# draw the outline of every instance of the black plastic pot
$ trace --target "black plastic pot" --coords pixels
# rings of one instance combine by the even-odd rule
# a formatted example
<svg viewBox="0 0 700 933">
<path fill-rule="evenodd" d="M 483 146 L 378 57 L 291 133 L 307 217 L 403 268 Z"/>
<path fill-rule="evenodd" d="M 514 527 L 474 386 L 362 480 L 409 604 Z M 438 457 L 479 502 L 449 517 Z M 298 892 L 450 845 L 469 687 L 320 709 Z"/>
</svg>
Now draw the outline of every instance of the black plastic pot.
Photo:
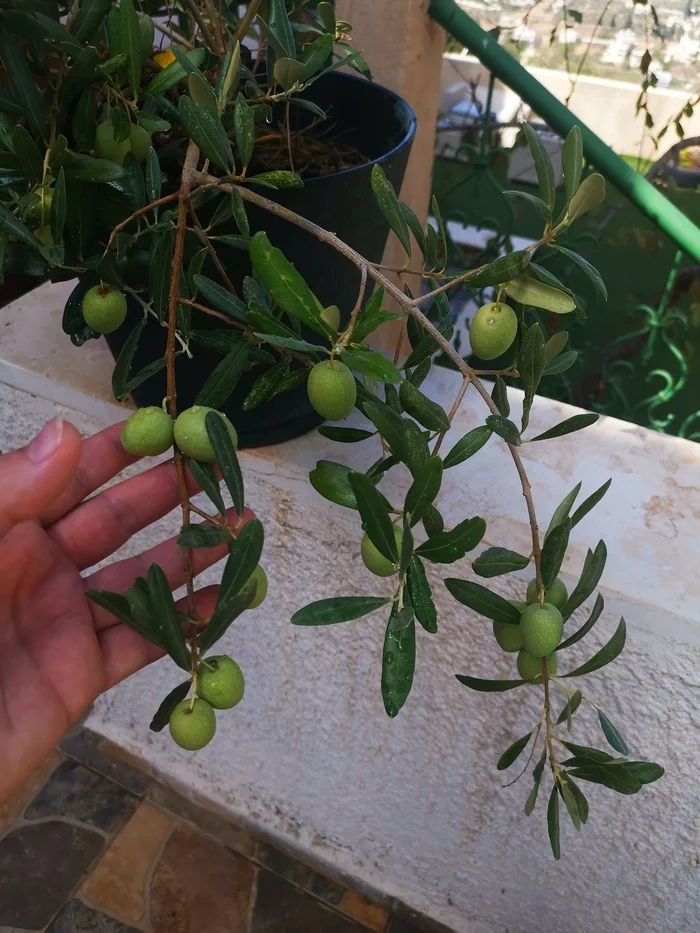
<svg viewBox="0 0 700 933">
<path fill-rule="evenodd" d="M 370 261 L 380 262 L 388 235 L 388 227 L 373 198 L 369 180 L 372 167 L 379 162 L 398 192 L 403 178 L 416 127 L 416 116 L 408 104 L 388 89 L 354 76 L 334 73 L 312 85 L 304 95 L 329 113 L 339 138 L 372 161 L 355 168 L 307 181 L 303 189 L 280 191 L 259 189 L 264 195 L 333 232 Z M 341 309 L 341 320 L 347 320 L 357 295 L 360 278 L 358 269 L 338 252 L 301 229 L 265 211 L 247 205 L 251 232 L 264 229 L 272 242 L 295 265 L 324 306 L 335 304 Z M 224 409 L 238 430 L 241 447 L 257 447 L 284 441 L 316 427 L 322 420 L 308 403 L 305 385 L 278 396 L 250 412 L 243 412 L 240 404 L 261 371 L 258 367 L 244 375 Z M 183 409 L 193 404 L 196 393 L 222 356 L 193 345 L 194 359 L 177 358 L 178 408 Z M 164 353 L 165 331 L 151 320 L 142 335 L 132 369 L 133 373 Z M 138 406 L 159 405 L 165 394 L 165 378 L 162 373 L 143 384 L 133 393 Z M 230 250 L 226 270 L 236 287 L 250 271 L 250 264 L 246 252 Z M 126 324 L 106 339 L 116 357 L 131 329 L 142 316 L 139 308 L 131 308 Z M 226 326 L 203 314 L 193 310 L 193 328 Z M 312 115 L 297 108 L 302 122 Z"/>
</svg>

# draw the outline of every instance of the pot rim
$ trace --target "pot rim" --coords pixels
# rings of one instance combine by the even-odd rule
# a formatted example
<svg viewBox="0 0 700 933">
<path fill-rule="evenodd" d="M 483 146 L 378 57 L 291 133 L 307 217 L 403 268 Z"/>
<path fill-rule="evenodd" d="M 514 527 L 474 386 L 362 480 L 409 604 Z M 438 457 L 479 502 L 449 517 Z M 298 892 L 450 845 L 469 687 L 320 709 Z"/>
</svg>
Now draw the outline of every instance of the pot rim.
<svg viewBox="0 0 700 933">
<path fill-rule="evenodd" d="M 369 85 L 391 98 L 404 109 L 408 118 L 408 125 L 400 142 L 388 151 L 374 159 L 356 166 L 337 172 L 304 180 L 304 187 L 355 173 L 370 170 L 376 164 L 380 164 L 401 151 L 406 147 L 411 145 L 417 130 L 418 121 L 415 111 L 405 99 L 395 92 L 381 84 L 356 75 L 337 72 L 333 75 L 336 80 L 350 81 Z"/>
</svg>

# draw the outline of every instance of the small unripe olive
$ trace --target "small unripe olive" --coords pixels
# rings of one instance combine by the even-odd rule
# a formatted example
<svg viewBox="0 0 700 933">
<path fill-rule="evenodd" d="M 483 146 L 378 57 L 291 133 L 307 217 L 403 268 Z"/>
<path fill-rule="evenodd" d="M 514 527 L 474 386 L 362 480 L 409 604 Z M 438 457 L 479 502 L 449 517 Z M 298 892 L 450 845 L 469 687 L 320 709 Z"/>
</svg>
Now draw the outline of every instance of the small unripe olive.
<svg viewBox="0 0 700 933">
<path fill-rule="evenodd" d="M 532 683 L 541 683 L 543 679 L 543 659 L 539 657 L 534 657 L 523 650 L 518 653 L 517 662 L 517 669 L 522 679 Z M 548 668 L 548 673 L 552 675 L 556 674 L 558 666 L 558 658 L 556 652 L 547 656 Z"/>
<path fill-rule="evenodd" d="M 178 447 L 185 455 L 201 462 L 212 463 L 216 461 L 216 453 L 207 433 L 206 424 L 206 414 L 216 410 L 209 407 L 195 405 L 181 413 L 176 420 L 174 430 L 175 441 Z M 215 412 L 223 420 L 229 432 L 233 446 L 236 447 L 238 442 L 237 433 L 234 427 L 223 413 Z"/>
<path fill-rule="evenodd" d="M 549 588 L 545 588 L 545 602 L 549 603 L 561 611 L 566 603 L 568 598 L 568 592 L 566 586 L 560 578 L 556 578 Z M 537 588 L 536 579 L 532 579 L 528 585 L 526 597 L 528 605 L 537 602 Z"/>
<path fill-rule="evenodd" d="M 522 647 L 522 637 L 519 624 L 513 624 L 493 621 L 493 633 L 496 640 L 503 651 L 508 652 L 514 652 L 519 651 Z"/>
<path fill-rule="evenodd" d="M 552 653 L 560 643 L 563 630 L 563 620 L 561 614 L 557 608 L 548 603 L 541 607 L 536 603 L 526 606 L 521 616 L 520 626 L 524 650 L 533 657 L 542 658 Z"/>
<path fill-rule="evenodd" d="M 333 330 L 337 332 L 340 324 L 340 313 L 339 308 L 335 305 L 330 305 L 329 307 L 325 308 L 321 315 L 322 320 L 330 326 Z"/>
<path fill-rule="evenodd" d="M 366 533 L 363 537 L 361 545 L 361 558 L 366 568 L 372 573 L 378 576 L 390 576 L 395 574 L 399 569 L 398 564 L 394 564 L 383 555 L 374 545 Z M 400 554 L 403 532 L 401 528 L 394 528 L 397 550 Z"/>
<path fill-rule="evenodd" d="M 131 146 L 129 137 L 121 141 L 117 142 L 114 137 L 114 128 L 111 122 L 100 123 L 96 128 L 95 137 L 95 153 L 98 158 L 107 159 L 121 165 L 124 161 L 126 154 L 131 150 Z"/>
<path fill-rule="evenodd" d="M 108 285 L 95 285 L 83 296 L 82 309 L 84 319 L 91 328 L 99 333 L 106 334 L 115 331 L 125 321 L 127 310 L 127 302 L 125 296 L 117 289 Z"/>
<path fill-rule="evenodd" d="M 144 163 L 152 144 L 150 133 L 143 127 L 139 125 L 132 125 L 130 132 L 129 140 L 132 153 L 139 163 Z"/>
<path fill-rule="evenodd" d="M 215 709 L 229 709 L 234 707 L 242 700 L 244 693 L 244 679 L 243 674 L 238 664 L 228 656 L 216 656 L 205 659 L 205 664 L 200 666 L 197 678 L 197 692 L 200 697 L 205 700 Z"/>
<path fill-rule="evenodd" d="M 174 437 L 174 421 L 163 409 L 155 406 L 149 406 L 140 409 L 130 416 L 122 428 L 121 438 L 122 445 L 127 452 L 134 456 L 156 456 L 162 454 L 172 446 Z"/>
<path fill-rule="evenodd" d="M 252 575 L 256 582 L 256 590 L 253 599 L 248 608 L 255 609 L 261 605 L 265 599 L 268 591 L 268 579 L 265 571 L 259 564 L 255 569 Z"/>
<path fill-rule="evenodd" d="M 212 739 L 216 730 L 216 719 L 212 706 L 203 699 L 195 699 L 194 704 L 187 698 L 177 705 L 170 716 L 169 725 L 170 734 L 173 739 L 181 748 L 192 751 L 205 747 Z"/>
<path fill-rule="evenodd" d="M 55 245 L 52 230 L 50 224 L 46 224 L 35 231 L 36 238 L 41 242 L 43 246 L 50 247 Z"/>
<path fill-rule="evenodd" d="M 506 351 L 512 344 L 516 336 L 518 328 L 518 322 L 516 314 L 510 306 L 501 302 L 487 304 L 478 309 L 470 325 L 470 342 L 473 353 L 483 360 L 495 359 Z"/>
<path fill-rule="evenodd" d="M 353 374 L 347 366 L 338 360 L 327 360 L 316 364 L 309 375 L 307 390 L 309 399 L 314 409 L 325 418 L 332 421 L 341 421 L 350 414 L 354 407 L 357 395 L 356 383 Z"/>
</svg>

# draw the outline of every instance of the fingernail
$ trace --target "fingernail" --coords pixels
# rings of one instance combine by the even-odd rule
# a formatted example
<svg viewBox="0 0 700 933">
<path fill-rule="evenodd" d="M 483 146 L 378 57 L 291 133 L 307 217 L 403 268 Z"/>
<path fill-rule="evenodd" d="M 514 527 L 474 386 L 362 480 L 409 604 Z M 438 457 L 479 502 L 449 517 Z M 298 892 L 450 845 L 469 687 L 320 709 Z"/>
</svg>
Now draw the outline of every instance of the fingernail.
<svg viewBox="0 0 700 933">
<path fill-rule="evenodd" d="M 57 418 L 48 423 L 37 437 L 32 440 L 28 446 L 26 452 L 29 459 L 35 463 L 41 463 L 51 458 L 61 443 L 63 435 L 64 426 L 64 422 L 62 418 Z"/>
</svg>

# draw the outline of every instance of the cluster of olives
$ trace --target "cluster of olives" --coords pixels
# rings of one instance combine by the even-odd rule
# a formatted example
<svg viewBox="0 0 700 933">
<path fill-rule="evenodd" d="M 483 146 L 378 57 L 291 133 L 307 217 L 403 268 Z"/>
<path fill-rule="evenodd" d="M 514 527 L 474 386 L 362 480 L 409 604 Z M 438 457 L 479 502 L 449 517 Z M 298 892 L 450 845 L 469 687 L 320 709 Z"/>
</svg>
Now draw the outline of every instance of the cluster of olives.
<svg viewBox="0 0 700 933">
<path fill-rule="evenodd" d="M 165 453 L 175 442 L 182 453 L 191 458 L 204 463 L 215 463 L 216 454 L 206 429 L 206 417 L 209 412 L 214 412 L 225 424 L 234 447 L 238 440 L 235 428 L 224 414 L 208 407 L 195 405 L 183 411 L 174 422 L 166 411 L 156 406 L 149 406 L 139 409 L 125 422 L 121 435 L 122 446 L 132 456 L 155 456 Z"/>
<path fill-rule="evenodd" d="M 170 716 L 169 725 L 170 734 L 177 745 L 186 750 L 195 751 L 205 747 L 212 739 L 216 731 L 216 723 L 215 710 L 224 710 L 233 708 L 243 699 L 245 684 L 243 674 L 238 664 L 230 657 L 221 655 L 210 657 L 201 662 L 196 679 L 196 695 L 194 699 L 186 699 L 177 704 Z"/>
<path fill-rule="evenodd" d="M 471 322 L 469 331 L 471 347 L 474 354 L 484 360 L 493 360 L 500 356 L 508 350 L 514 342 L 518 329 L 518 319 L 513 309 L 508 305 L 502 302 L 492 302 L 480 307 Z"/>
<path fill-rule="evenodd" d="M 516 625 L 495 621 L 493 625 L 493 633 L 500 647 L 506 652 L 518 652 L 517 661 L 518 672 L 523 680 L 534 683 L 541 683 L 543 670 L 542 658 L 547 658 L 549 674 L 556 674 L 558 661 L 555 651 L 561 641 L 564 623 L 561 613 L 569 595 L 565 585 L 558 577 L 545 592 L 545 601 L 543 605 L 538 604 L 536 580 L 532 580 L 528 585 L 525 602 L 512 602 L 521 612 L 520 623 Z"/>
</svg>

